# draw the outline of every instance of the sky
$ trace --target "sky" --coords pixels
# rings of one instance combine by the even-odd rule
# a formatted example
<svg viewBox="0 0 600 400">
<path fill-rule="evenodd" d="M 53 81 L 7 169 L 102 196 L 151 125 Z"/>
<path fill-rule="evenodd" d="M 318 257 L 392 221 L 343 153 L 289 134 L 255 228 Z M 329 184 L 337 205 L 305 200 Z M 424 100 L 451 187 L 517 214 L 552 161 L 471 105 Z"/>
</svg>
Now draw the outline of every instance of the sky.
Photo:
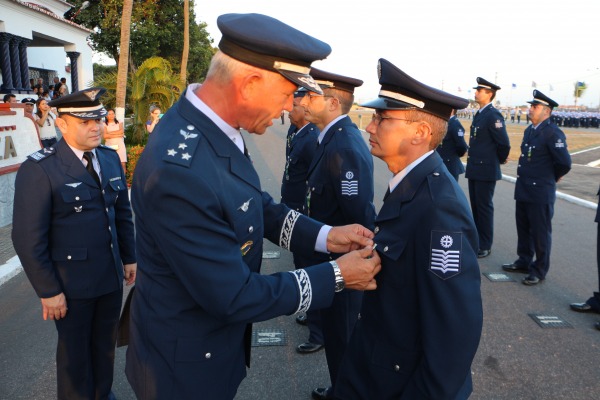
<svg viewBox="0 0 600 400">
<path fill-rule="evenodd" d="M 378 60 L 383 57 L 420 82 L 468 99 L 473 99 L 476 77 L 480 76 L 502 87 L 497 96 L 501 106 L 525 105 L 532 98 L 533 84 L 541 91 L 562 105 L 572 105 L 575 81 L 586 82 L 587 88 L 577 104 L 596 108 L 600 101 L 600 29 L 598 21 L 600 0 L 527 1 L 505 0 L 495 2 L 482 0 L 421 0 L 417 1 L 387 0 L 340 1 L 306 0 L 299 2 L 279 2 L 271 0 L 230 0 L 210 1 L 196 0 L 195 9 L 197 21 L 207 22 L 207 31 L 217 45 L 221 37 L 216 22 L 218 16 L 227 13 L 259 13 L 269 15 L 327 43 L 333 48 L 327 59 L 313 63 L 316 68 L 364 80 L 364 84 L 355 91 L 355 101 L 362 102 L 377 97 L 380 88 L 376 71 Z"/>
</svg>

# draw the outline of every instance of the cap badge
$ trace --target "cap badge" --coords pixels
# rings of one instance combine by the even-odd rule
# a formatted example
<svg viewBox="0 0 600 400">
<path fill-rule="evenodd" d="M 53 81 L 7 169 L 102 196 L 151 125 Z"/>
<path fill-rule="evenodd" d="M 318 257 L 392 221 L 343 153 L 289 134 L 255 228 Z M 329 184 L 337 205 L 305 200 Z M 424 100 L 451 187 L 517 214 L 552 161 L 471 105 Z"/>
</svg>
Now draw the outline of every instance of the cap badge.
<svg viewBox="0 0 600 400">
<path fill-rule="evenodd" d="M 100 91 L 101 90 L 90 90 L 82 92 L 93 101 L 95 100 L 97 95 Z"/>
</svg>

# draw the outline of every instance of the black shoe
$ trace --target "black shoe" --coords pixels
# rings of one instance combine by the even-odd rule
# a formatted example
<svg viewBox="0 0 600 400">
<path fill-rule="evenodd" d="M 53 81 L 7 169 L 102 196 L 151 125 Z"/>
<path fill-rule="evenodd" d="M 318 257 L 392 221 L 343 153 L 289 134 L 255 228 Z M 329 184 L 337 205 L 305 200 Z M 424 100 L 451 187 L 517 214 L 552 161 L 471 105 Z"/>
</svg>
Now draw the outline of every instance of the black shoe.
<svg viewBox="0 0 600 400">
<path fill-rule="evenodd" d="M 600 322 L 598 322 L 594 325 L 597 330 L 600 330 Z"/>
<path fill-rule="evenodd" d="M 570 303 L 570 308 L 574 311 L 585 313 L 590 313 L 590 312 L 594 313 L 598 313 L 598 311 L 593 308 L 587 303 L 572 303 L 571 305 Z"/>
<path fill-rule="evenodd" d="M 529 286 L 533 286 L 536 285 L 542 281 L 541 279 L 535 276 L 530 276 L 532 275 L 528 276 L 522 280 L 522 283 Z"/>
<path fill-rule="evenodd" d="M 480 258 L 484 258 L 490 255 L 491 253 L 491 249 L 486 250 L 480 249 L 479 251 L 478 249 L 477 257 Z"/>
<path fill-rule="evenodd" d="M 296 351 L 299 353 L 304 354 L 308 354 L 316 352 L 320 350 L 324 347 L 322 344 L 317 344 L 309 342 L 305 342 L 297 346 Z"/>
<path fill-rule="evenodd" d="M 508 264 L 504 264 L 502 265 L 502 269 L 509 272 L 528 273 L 528 268 L 526 267 L 521 266 L 515 263 L 512 263 Z"/>
<path fill-rule="evenodd" d="M 306 314 L 301 314 L 296 317 L 296 322 L 301 325 L 307 325 L 307 318 Z"/>
<path fill-rule="evenodd" d="M 330 386 L 326 388 L 317 388 L 312 391 L 312 398 L 316 400 L 324 400 L 333 399 L 333 391 L 331 386 Z"/>
</svg>

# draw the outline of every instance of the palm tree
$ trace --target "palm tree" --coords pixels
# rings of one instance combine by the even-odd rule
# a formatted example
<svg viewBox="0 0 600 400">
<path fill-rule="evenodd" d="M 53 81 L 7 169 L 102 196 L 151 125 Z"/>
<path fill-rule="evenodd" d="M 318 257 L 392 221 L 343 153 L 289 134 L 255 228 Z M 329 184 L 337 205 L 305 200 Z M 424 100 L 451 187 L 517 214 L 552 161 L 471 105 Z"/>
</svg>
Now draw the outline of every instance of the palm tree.
<svg viewBox="0 0 600 400">
<path fill-rule="evenodd" d="M 184 23 L 183 42 L 182 57 L 180 75 L 180 79 L 184 85 L 187 81 L 187 67 L 189 52 L 189 0 L 184 0 Z"/>
<path fill-rule="evenodd" d="M 120 52 L 119 54 L 116 91 L 116 103 L 115 112 L 117 119 L 123 121 L 124 117 L 126 95 L 129 57 L 129 49 L 133 0 L 123 0 L 123 7 L 121 25 Z"/>
</svg>

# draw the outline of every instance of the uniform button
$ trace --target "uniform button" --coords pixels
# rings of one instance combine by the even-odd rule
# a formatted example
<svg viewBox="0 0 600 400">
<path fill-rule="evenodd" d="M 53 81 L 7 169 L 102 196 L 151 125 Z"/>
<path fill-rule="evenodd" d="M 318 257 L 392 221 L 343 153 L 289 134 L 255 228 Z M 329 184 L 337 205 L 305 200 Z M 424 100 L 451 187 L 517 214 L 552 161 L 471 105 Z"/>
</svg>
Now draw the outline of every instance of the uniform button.
<svg viewBox="0 0 600 400">
<path fill-rule="evenodd" d="M 389 248 L 388 246 L 385 246 L 383 250 L 385 252 L 387 252 Z"/>
<path fill-rule="evenodd" d="M 358 316 L 358 320 L 362 319 L 361 318 L 361 314 L 359 312 Z"/>
<path fill-rule="evenodd" d="M 105 194 L 105 190 L 103 188 L 102 193 L 103 194 Z"/>
<path fill-rule="evenodd" d="M 112 228 L 109 226 L 108 229 L 110 232 Z"/>
<path fill-rule="evenodd" d="M 111 243 L 110 247 L 113 248 L 113 244 Z"/>
<path fill-rule="evenodd" d="M 75 200 L 80 200 L 80 198 L 81 197 L 77 196 L 76 195 Z"/>
<path fill-rule="evenodd" d="M 311 191 L 314 191 L 315 189 L 315 187 L 313 187 L 312 186 Z"/>
<path fill-rule="evenodd" d="M 441 175 L 437 172 L 434 172 L 433 175 L 437 177 L 437 176 Z"/>
<path fill-rule="evenodd" d="M 253 226 L 250 226 L 248 229 L 249 233 L 252 233 L 254 230 Z"/>
<path fill-rule="evenodd" d="M 520 163 L 519 165 L 518 163 L 518 167 L 521 167 Z"/>
<path fill-rule="evenodd" d="M 72 258 L 71 254 L 70 256 L 69 254 L 67 257 L 68 260 L 71 260 Z"/>
<path fill-rule="evenodd" d="M 108 214 L 109 209 L 107 208 L 105 208 L 105 210 Z"/>
<path fill-rule="evenodd" d="M 396 372 L 400 371 L 400 369 L 399 365 L 395 365 L 394 367 L 394 371 L 396 371 Z"/>
<path fill-rule="evenodd" d="M 377 225 L 374 230 L 374 232 L 376 235 L 379 231 L 380 229 Z"/>
<path fill-rule="evenodd" d="M 534 182 L 533 185 L 536 185 L 536 182 Z"/>
<path fill-rule="evenodd" d="M 208 353 L 206 353 L 205 356 L 206 359 L 210 359 L 212 356 L 210 352 Z"/>
</svg>

